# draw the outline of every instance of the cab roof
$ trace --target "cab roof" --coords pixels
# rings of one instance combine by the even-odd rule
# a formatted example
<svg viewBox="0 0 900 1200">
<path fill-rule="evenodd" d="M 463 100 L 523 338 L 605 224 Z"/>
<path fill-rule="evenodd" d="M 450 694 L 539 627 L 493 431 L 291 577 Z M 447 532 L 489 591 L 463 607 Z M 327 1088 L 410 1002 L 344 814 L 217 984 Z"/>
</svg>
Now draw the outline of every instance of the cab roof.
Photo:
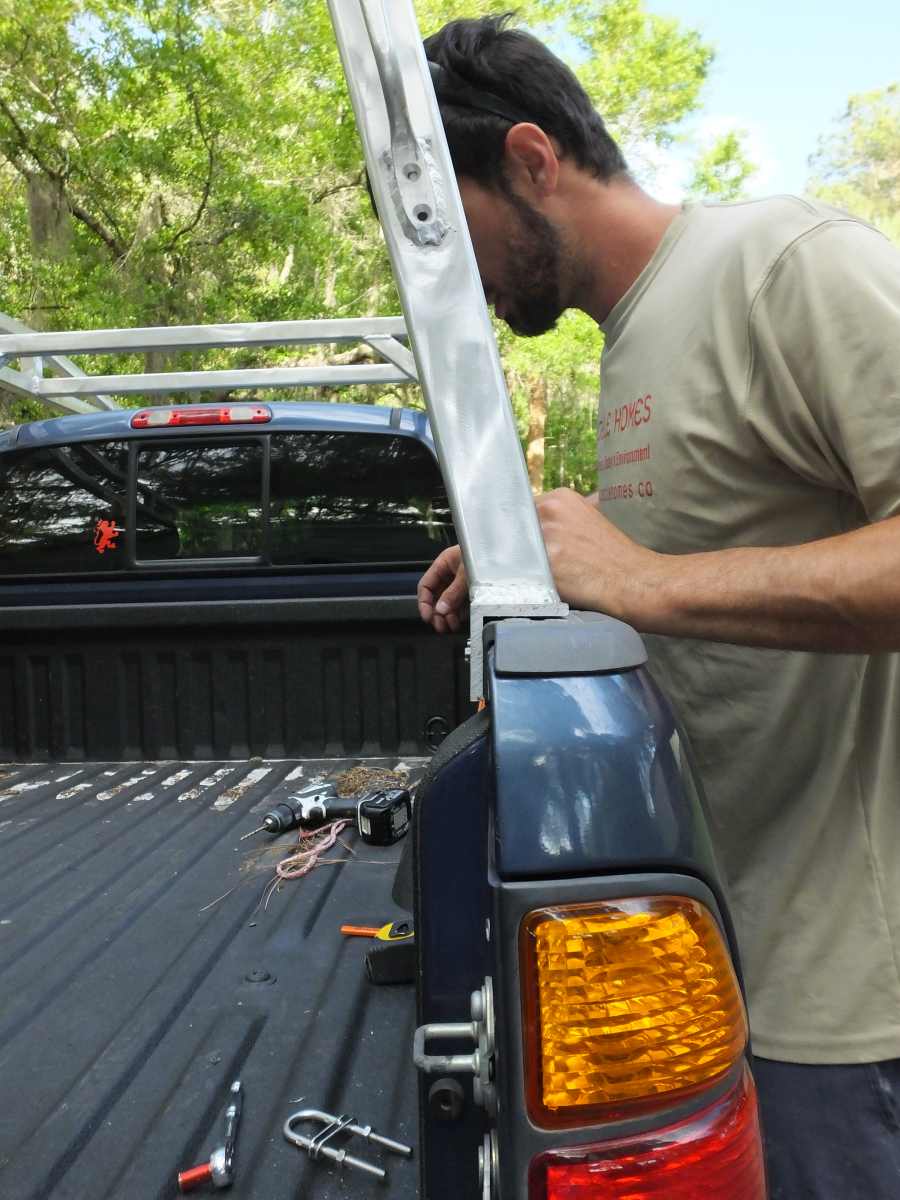
<svg viewBox="0 0 900 1200">
<path fill-rule="evenodd" d="M 26 423 L 0 433 L 0 452 L 119 438 L 147 438 L 216 436 L 246 432 L 332 431 L 355 432 L 389 431 L 423 441 L 433 450 L 433 441 L 426 414 L 420 411 L 395 407 L 340 403 L 273 401 L 262 404 L 272 412 L 271 420 L 263 424 L 246 422 L 217 425 L 133 428 L 130 422 L 134 416 L 148 407 L 97 411 L 89 414 L 65 415 Z M 223 406 L 241 405 L 247 401 L 231 399 L 217 402 Z M 152 408 L 184 409 L 185 405 L 165 405 Z M 202 407 L 217 407 L 215 401 Z"/>
</svg>

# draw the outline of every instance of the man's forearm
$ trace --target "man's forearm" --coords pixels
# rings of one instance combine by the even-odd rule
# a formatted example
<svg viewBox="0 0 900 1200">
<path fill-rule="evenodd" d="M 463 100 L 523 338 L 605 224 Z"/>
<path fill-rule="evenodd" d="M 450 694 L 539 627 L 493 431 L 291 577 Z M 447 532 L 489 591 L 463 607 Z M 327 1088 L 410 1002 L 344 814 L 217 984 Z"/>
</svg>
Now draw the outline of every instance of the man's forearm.
<svg viewBox="0 0 900 1200">
<path fill-rule="evenodd" d="M 900 650 L 900 518 L 893 518 L 862 529 L 800 546 L 769 548 L 741 548 L 682 556 L 656 555 L 655 569 L 635 596 L 632 621 L 646 632 L 767 647 L 818 651 L 857 652 Z"/>
<path fill-rule="evenodd" d="M 537 504 L 554 578 L 561 598 L 574 607 L 599 611 L 624 620 L 643 632 L 775 648 L 844 652 L 900 651 L 900 516 L 852 532 L 797 546 L 769 548 L 739 548 L 684 555 L 658 553 L 633 541 L 584 498 L 565 488 L 540 496 Z"/>
</svg>

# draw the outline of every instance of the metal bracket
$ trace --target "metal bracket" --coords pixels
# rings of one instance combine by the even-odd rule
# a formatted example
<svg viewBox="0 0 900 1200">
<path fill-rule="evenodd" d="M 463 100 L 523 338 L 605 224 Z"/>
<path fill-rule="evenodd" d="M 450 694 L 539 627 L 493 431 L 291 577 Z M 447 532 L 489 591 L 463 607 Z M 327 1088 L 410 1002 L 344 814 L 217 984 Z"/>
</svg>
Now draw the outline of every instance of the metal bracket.
<svg viewBox="0 0 900 1200">
<path fill-rule="evenodd" d="M 381 357 L 401 370 L 414 382 L 418 382 L 418 376 L 414 357 L 410 350 L 390 335 L 374 335 L 362 337 L 362 341 L 376 351 Z"/>
<path fill-rule="evenodd" d="M 495 599 L 483 599 L 476 593 L 470 609 L 470 634 L 466 649 L 470 670 L 470 699 L 475 702 L 485 697 L 484 640 L 484 627 L 491 621 L 512 617 L 540 619 L 547 618 L 565 618 L 569 612 L 568 605 L 559 601 L 542 604 L 502 603 Z"/>
<path fill-rule="evenodd" d="M 410 241 L 421 246 L 438 245 L 444 240 L 449 228 L 441 213 L 439 178 L 429 162 L 429 149 L 427 141 L 419 139 L 414 132 L 401 69 L 391 28 L 388 6 L 384 0 L 361 0 L 361 10 L 383 92 L 389 125 L 391 149 L 383 160 L 391 174 L 391 196 L 395 203 L 405 234 Z"/>
<path fill-rule="evenodd" d="M 440 1022 L 419 1026 L 415 1031 L 413 1045 L 413 1057 L 416 1067 L 424 1074 L 469 1074 L 473 1076 L 473 1098 L 492 1116 L 496 1111 L 496 1089 L 494 1083 L 494 1058 L 496 1046 L 492 980 L 489 975 L 481 988 L 471 994 L 470 1005 L 471 1020 L 467 1022 Z M 475 1046 L 473 1053 L 429 1054 L 427 1048 L 430 1041 L 472 1041 Z"/>
</svg>

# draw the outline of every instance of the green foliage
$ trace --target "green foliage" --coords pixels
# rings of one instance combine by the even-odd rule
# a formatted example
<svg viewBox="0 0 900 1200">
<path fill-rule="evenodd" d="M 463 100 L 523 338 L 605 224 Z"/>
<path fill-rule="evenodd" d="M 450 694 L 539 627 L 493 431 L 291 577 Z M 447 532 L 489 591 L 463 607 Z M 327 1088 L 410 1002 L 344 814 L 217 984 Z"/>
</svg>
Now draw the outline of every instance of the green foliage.
<svg viewBox="0 0 900 1200">
<path fill-rule="evenodd" d="M 694 109 L 713 58 L 712 50 L 696 31 L 684 29 L 677 20 L 647 12 L 641 0 L 595 0 L 591 2 L 561 3 L 551 6 L 560 24 L 575 42 L 574 70 L 615 137 L 626 143 L 650 141 L 659 146 L 671 143 L 678 122 Z"/>
<path fill-rule="evenodd" d="M 532 382 L 536 377 L 547 381 L 544 478 L 545 488 L 568 486 L 584 492 L 593 491 L 596 485 L 596 417 L 599 393 L 599 366 L 604 337 L 594 322 L 582 312 L 569 310 L 555 329 L 539 339 L 516 338 L 505 324 L 495 321 L 495 328 L 505 369 L 506 378 L 521 438 L 525 442 L 529 425 Z"/>
<path fill-rule="evenodd" d="M 3 307 L 41 327 L 157 324 L 205 320 L 264 319 L 321 312 L 390 311 L 397 304 L 384 265 L 380 239 L 363 202 L 357 137 L 325 6 L 316 0 L 240 0 L 149 0 L 145 4 L 122 0 L 39 0 L 0 17 L 0 151 L 20 177 L 17 211 L 3 234 L 15 252 L 2 292 Z M 25 252 L 23 242 L 24 180 L 37 175 L 61 190 L 72 226 L 72 251 L 64 261 Z M 49 309 L 34 298 L 53 297 Z"/>
<path fill-rule="evenodd" d="M 39 328 L 80 328 L 391 313 L 399 308 L 383 244 L 363 187 L 359 142 L 324 0 L 0 0 L 0 309 Z M 698 33 L 646 11 L 641 0 L 527 0 L 518 6 L 519 19 L 540 32 L 550 30 L 614 133 L 627 144 L 668 145 L 698 101 L 713 55 Z M 498 331 L 512 397 L 524 436 L 535 378 L 547 380 L 546 483 L 593 487 L 600 333 L 583 314 L 567 314 L 556 331 L 538 340 L 513 339 L 504 326 Z M 429 33 L 454 17 L 497 11 L 496 0 L 415 0 L 420 27 Z M 98 357 L 80 361 L 89 372 L 194 367 L 194 355 L 153 355 L 141 363 Z M 212 351 L 202 363 L 213 366 L 297 361 L 297 351 Z M 315 397 L 420 404 L 413 388 L 359 389 L 314 393 Z M 717 186 L 732 167 L 723 159 L 709 166 Z"/>
<path fill-rule="evenodd" d="M 831 134 L 820 142 L 819 149 L 809 162 L 814 173 L 808 189 L 821 199 L 866 218 L 900 244 L 900 82 L 890 86 L 851 97 L 846 111 Z"/>
<path fill-rule="evenodd" d="M 744 150 L 740 131 L 732 130 L 720 136 L 713 145 L 703 152 L 695 164 L 692 178 L 688 186 L 688 194 L 693 197 L 714 199 L 723 201 L 738 200 L 744 193 L 744 185 L 756 170 L 756 164 L 750 161 Z"/>
</svg>

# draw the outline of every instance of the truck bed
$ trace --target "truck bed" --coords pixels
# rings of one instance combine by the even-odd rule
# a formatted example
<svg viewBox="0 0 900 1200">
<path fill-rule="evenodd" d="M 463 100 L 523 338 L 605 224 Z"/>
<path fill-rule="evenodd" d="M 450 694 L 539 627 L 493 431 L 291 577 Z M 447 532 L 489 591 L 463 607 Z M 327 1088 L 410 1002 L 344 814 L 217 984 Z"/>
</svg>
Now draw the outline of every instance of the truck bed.
<svg viewBox="0 0 900 1200">
<path fill-rule="evenodd" d="M 283 1139 L 282 1124 L 293 1111 L 306 1107 L 350 1114 L 391 1138 L 416 1144 L 416 1086 L 410 1051 L 415 1009 L 412 986 L 372 986 L 366 977 L 363 958 L 371 943 L 339 934 L 342 922 L 381 924 L 401 916 L 389 897 L 401 845 L 381 849 L 345 835 L 355 855 L 338 846 L 325 857 L 343 860 L 286 883 L 261 904 L 277 854 L 265 853 L 269 835 L 239 841 L 270 805 L 305 782 L 359 765 L 395 768 L 397 759 L 0 765 L 0 1194 L 6 1200 L 160 1200 L 177 1195 L 176 1172 L 204 1161 L 221 1141 L 222 1113 L 231 1081 L 240 1077 L 245 1090 L 232 1196 L 269 1200 L 386 1195 L 399 1200 L 417 1195 L 417 1163 L 381 1153 L 357 1138 L 346 1141 L 350 1151 L 388 1168 L 388 1187 L 356 1171 L 315 1162 Z M 405 759 L 414 782 L 426 760 Z"/>
</svg>

